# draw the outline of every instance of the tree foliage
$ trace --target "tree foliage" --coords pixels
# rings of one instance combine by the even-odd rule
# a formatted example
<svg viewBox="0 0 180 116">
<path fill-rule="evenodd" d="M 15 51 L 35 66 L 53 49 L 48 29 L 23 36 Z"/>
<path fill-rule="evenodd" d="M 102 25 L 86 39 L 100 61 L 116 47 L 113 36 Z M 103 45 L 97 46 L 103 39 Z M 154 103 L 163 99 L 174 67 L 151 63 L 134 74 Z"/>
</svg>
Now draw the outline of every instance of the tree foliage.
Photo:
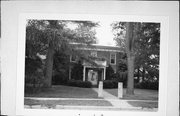
<svg viewBox="0 0 180 116">
<path fill-rule="evenodd" d="M 113 78 L 114 71 L 112 67 L 111 66 L 110 64 L 107 68 L 106 66 L 106 80 L 112 80 Z"/>
<path fill-rule="evenodd" d="M 73 46 L 68 43 L 81 43 L 88 44 L 95 43 L 96 39 L 95 36 L 95 32 L 93 29 L 94 26 L 98 26 L 96 25 L 98 24 L 90 21 L 80 21 L 50 20 L 29 20 L 27 21 L 26 30 L 26 57 L 36 59 L 36 56 L 40 56 L 44 55 L 46 59 L 45 63 L 44 64 L 44 76 L 45 76 L 44 80 L 45 86 L 50 87 L 51 85 L 52 78 L 53 62 L 55 52 L 58 52 L 63 49 L 64 51 L 62 52 L 72 53 L 74 48 Z M 71 27 L 68 27 L 68 23 L 69 25 L 70 23 L 75 25 L 76 26 L 73 30 Z"/>
<path fill-rule="evenodd" d="M 135 67 L 135 71 L 134 72 L 135 74 L 138 78 L 141 77 L 145 80 L 154 81 L 158 81 L 159 75 L 159 59 L 160 41 L 160 23 L 149 23 L 133 22 L 133 34 L 134 32 L 133 39 L 134 37 L 133 44 L 134 49 L 133 53 L 135 57 L 134 63 Z M 127 53 L 126 49 L 125 48 L 127 47 L 126 40 L 126 36 L 125 38 L 126 32 L 126 22 L 114 22 L 112 25 L 113 29 L 114 37 L 115 35 L 114 40 L 116 41 L 117 45 L 121 47 Z"/>
<path fill-rule="evenodd" d="M 79 62 L 75 63 L 72 69 L 71 76 L 72 74 L 71 78 L 72 76 L 72 79 L 77 80 L 81 80 L 82 82 L 83 78 L 83 66 L 81 62 L 82 61 L 77 61 Z"/>
</svg>

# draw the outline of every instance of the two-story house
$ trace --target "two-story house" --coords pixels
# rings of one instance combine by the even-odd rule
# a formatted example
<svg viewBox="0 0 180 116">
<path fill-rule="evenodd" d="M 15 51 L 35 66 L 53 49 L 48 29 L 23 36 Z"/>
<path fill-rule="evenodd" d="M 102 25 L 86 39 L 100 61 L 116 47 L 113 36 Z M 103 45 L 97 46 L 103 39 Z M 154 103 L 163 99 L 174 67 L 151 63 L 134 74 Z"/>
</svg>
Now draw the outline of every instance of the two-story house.
<svg viewBox="0 0 180 116">
<path fill-rule="evenodd" d="M 98 81 L 105 80 L 106 80 L 106 69 L 110 64 L 113 69 L 115 73 L 118 69 L 118 61 L 122 52 L 120 48 L 118 47 L 109 46 L 105 46 L 93 44 L 94 45 L 88 46 L 84 45 L 84 46 L 77 47 L 76 50 L 77 50 L 84 53 L 84 54 L 90 58 L 92 59 L 90 60 L 96 64 L 97 65 L 92 64 L 92 63 L 85 60 L 82 61 L 83 69 L 83 81 L 89 81 L 93 84 L 91 85 L 98 85 Z M 78 57 L 79 56 L 73 55 L 71 55 L 70 58 L 70 62 L 73 63 L 77 61 Z M 69 71 L 69 79 L 71 79 L 71 70 L 72 66 L 70 66 Z"/>
</svg>

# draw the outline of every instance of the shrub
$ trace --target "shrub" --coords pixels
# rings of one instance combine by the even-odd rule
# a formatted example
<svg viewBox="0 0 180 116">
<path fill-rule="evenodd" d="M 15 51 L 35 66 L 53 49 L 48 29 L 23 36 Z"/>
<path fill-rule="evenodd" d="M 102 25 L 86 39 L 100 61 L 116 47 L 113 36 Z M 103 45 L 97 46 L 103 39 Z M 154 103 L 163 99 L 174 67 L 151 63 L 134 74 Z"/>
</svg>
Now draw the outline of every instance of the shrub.
<svg viewBox="0 0 180 116">
<path fill-rule="evenodd" d="M 143 82 L 135 84 L 135 88 L 145 89 L 158 90 L 159 86 L 158 88 L 159 84 L 158 81 L 153 82 L 149 81 L 143 81 Z"/>
<path fill-rule="evenodd" d="M 127 85 L 127 72 L 117 72 L 119 73 L 114 73 L 112 76 L 112 80 L 113 80 L 117 82 L 122 82 L 123 83 L 123 87 L 126 87 Z"/>
<path fill-rule="evenodd" d="M 68 80 L 68 78 L 66 76 L 62 75 L 56 75 L 52 77 L 52 84 L 55 85 L 66 85 Z"/>
<path fill-rule="evenodd" d="M 25 58 L 25 74 L 29 76 L 30 75 L 31 75 L 35 74 L 38 69 L 41 68 L 42 68 L 42 63 L 41 59 L 37 57 L 37 58 L 32 59 L 34 58 Z"/>
<path fill-rule="evenodd" d="M 91 82 L 87 81 L 77 80 L 68 80 L 67 83 L 67 85 L 71 86 L 80 87 L 87 88 L 91 88 L 92 86 Z"/>
<path fill-rule="evenodd" d="M 113 78 L 114 71 L 112 67 L 111 66 L 110 64 L 106 69 L 106 79 L 108 80 L 112 80 Z"/>
<path fill-rule="evenodd" d="M 73 69 L 72 67 L 71 77 L 72 79 L 79 80 L 83 79 L 83 66 L 80 61 L 77 63 L 75 63 Z"/>
<path fill-rule="evenodd" d="M 42 63 L 41 59 L 40 59 L 37 57 L 33 59 L 34 58 L 28 58 L 28 56 L 25 60 L 25 93 L 33 93 L 38 92 L 40 91 L 42 86 L 43 86 L 43 81 L 44 77 Z"/>
<path fill-rule="evenodd" d="M 40 91 L 42 86 L 43 86 L 43 78 L 44 80 L 43 71 L 40 69 L 39 69 L 31 75 L 25 75 L 25 93 L 36 93 Z"/>
<path fill-rule="evenodd" d="M 118 82 L 115 80 L 104 80 L 103 83 L 103 88 L 117 88 L 118 86 Z"/>
</svg>

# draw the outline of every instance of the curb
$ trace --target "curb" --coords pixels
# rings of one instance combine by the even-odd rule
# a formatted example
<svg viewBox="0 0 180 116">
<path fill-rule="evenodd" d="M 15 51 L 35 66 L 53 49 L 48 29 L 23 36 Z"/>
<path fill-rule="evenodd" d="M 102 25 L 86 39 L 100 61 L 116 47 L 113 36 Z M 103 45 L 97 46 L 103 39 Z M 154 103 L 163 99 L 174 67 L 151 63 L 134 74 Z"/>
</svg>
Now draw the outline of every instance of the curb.
<svg viewBox="0 0 180 116">
<path fill-rule="evenodd" d="M 39 105 L 24 105 L 24 108 L 27 109 L 67 109 L 82 110 L 131 110 L 135 111 L 133 110 L 142 111 L 158 111 L 158 108 L 150 108 L 134 107 L 111 107 L 107 106 L 109 107 L 105 106 L 72 106 L 58 105 L 50 107 Z"/>
</svg>

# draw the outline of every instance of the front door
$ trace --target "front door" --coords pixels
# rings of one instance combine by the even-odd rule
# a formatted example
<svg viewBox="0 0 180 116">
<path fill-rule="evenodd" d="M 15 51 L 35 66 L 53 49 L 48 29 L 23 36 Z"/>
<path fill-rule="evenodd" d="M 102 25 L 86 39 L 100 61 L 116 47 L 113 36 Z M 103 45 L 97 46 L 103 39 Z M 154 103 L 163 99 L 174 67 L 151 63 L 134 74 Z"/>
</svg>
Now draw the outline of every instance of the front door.
<svg viewBox="0 0 180 116">
<path fill-rule="evenodd" d="M 92 84 L 93 85 L 97 85 L 98 79 L 98 72 L 93 70 L 89 70 L 88 73 L 88 82 L 89 80 Z"/>
</svg>

